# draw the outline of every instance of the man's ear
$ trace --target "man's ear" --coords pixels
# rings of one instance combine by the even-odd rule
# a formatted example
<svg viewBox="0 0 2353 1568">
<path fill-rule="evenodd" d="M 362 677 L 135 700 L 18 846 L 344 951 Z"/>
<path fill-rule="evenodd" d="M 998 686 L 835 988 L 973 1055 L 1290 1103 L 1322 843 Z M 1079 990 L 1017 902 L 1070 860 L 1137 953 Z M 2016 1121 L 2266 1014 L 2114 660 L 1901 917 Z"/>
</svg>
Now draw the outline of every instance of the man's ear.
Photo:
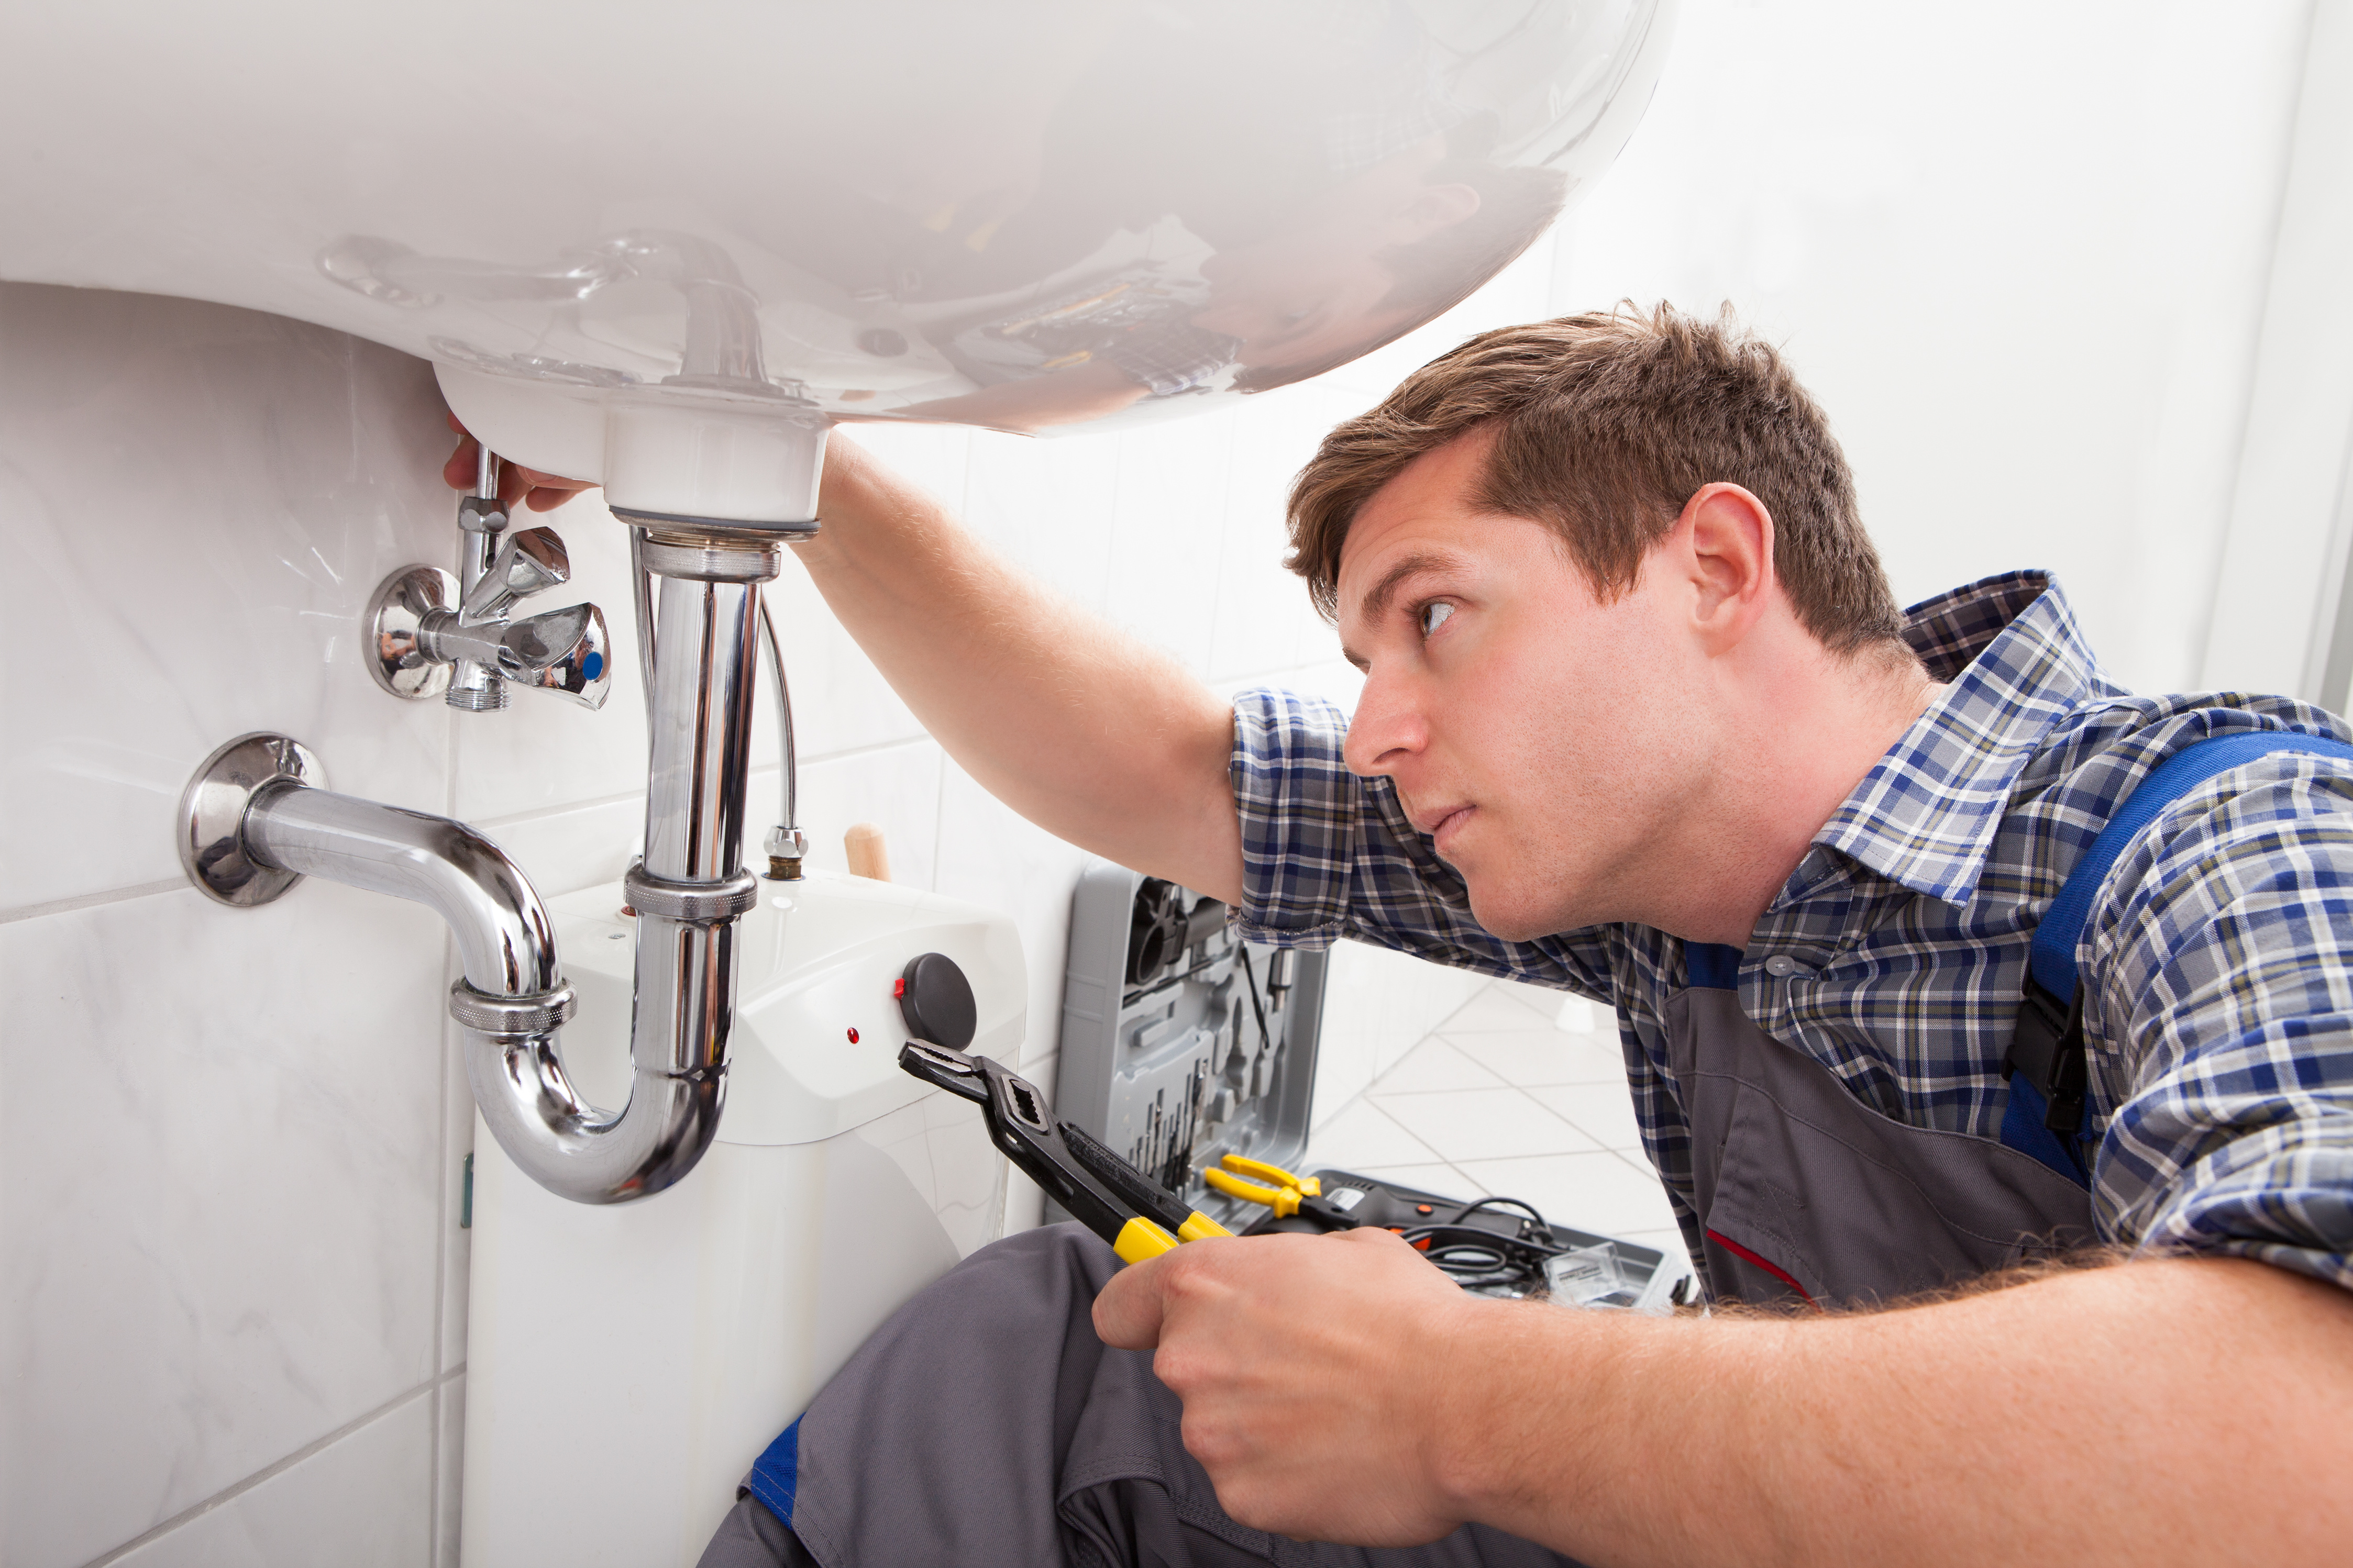
<svg viewBox="0 0 2353 1568">
<path fill-rule="evenodd" d="M 1718 482 L 1705 485 L 1691 497 L 1678 519 L 1675 533 L 1684 547 L 1680 552 L 1692 584 L 1691 624 L 1710 654 L 1725 652 L 1744 638 L 1770 605 L 1778 588 L 1774 562 L 1774 524 L 1769 511 L 1755 495 L 1738 485 Z"/>
<path fill-rule="evenodd" d="M 1409 246 L 1443 229 L 1456 226 L 1476 214 L 1482 201 L 1476 188 L 1461 183 L 1422 185 L 1390 216 L 1383 238 L 1385 246 Z"/>
</svg>

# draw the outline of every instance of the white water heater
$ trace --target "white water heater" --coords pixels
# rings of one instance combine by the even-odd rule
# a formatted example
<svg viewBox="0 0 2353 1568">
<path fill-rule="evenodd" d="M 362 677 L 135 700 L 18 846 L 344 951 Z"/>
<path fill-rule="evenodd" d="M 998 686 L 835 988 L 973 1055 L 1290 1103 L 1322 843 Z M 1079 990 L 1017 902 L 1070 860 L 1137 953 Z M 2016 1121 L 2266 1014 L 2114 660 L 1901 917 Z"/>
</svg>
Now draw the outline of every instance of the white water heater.
<svg viewBox="0 0 2353 1568">
<path fill-rule="evenodd" d="M 467 1568 L 691 1568 L 733 1501 L 737 1479 L 882 1318 L 959 1259 L 1000 1234 L 1005 1169 L 975 1108 L 920 1084 L 895 1065 L 909 1031 L 896 991 L 912 960 L 942 953 L 970 983 L 976 1017 L 970 1050 L 1016 1063 L 1025 1030 L 1025 977 L 1018 935 L 1007 916 L 916 889 L 815 872 L 797 883 L 763 882 L 761 904 L 741 919 L 739 1005 L 724 1116 L 716 1142 L 692 1172 L 670 1189 L 632 1203 L 589 1206 L 555 1196 L 523 1175 L 484 1131 L 476 1136 L 461 1558 Z M 617 884 L 551 900 L 567 974 L 581 1000 L 564 1047 L 576 1084 L 600 1104 L 627 1095 L 633 925 Z"/>
</svg>

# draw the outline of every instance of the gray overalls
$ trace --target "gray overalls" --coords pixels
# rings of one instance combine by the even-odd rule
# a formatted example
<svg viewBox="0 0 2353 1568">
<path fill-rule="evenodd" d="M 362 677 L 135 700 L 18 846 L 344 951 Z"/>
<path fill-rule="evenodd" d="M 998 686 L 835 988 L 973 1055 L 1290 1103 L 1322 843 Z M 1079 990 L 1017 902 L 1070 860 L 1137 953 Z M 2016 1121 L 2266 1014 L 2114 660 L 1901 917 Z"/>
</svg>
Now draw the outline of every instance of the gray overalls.
<svg viewBox="0 0 2353 1568">
<path fill-rule="evenodd" d="M 1694 945 L 1689 951 L 1691 984 L 1670 1000 L 1666 1013 L 1671 1068 L 1688 1122 L 1706 1285 L 1715 1299 L 1760 1302 L 1800 1297 L 1820 1305 L 1863 1305 L 1957 1283 L 2031 1257 L 2087 1245 L 2094 1237 L 2087 1189 L 2031 1154 L 1995 1140 L 1899 1123 L 1859 1101 L 1817 1062 L 1764 1035 L 1738 1006 L 1736 950 Z"/>
</svg>

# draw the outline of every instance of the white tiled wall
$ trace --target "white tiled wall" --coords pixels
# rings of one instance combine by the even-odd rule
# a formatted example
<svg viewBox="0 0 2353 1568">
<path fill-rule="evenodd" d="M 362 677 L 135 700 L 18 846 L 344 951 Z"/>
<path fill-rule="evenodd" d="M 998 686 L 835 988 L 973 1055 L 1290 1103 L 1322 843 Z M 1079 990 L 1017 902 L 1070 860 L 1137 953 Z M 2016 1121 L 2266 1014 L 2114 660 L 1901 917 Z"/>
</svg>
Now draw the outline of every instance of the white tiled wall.
<svg viewBox="0 0 2353 1568">
<path fill-rule="evenodd" d="M 465 1236 L 456 1223 L 471 1120 L 440 1021 L 447 943 L 424 910 L 313 883 L 266 910 L 221 910 L 183 886 L 168 825 L 187 773 L 221 740 L 263 727 L 305 739 L 337 787 L 480 823 L 553 894 L 617 877 L 636 837 L 642 737 L 632 664 L 602 714 L 526 699 L 506 714 L 469 718 L 384 698 L 356 663 L 357 616 L 383 574 L 449 554 L 451 500 L 437 477 L 448 438 L 427 367 L 370 345 L 267 317 L 157 299 L 0 285 L 0 1560 L 13 1568 L 449 1562 L 464 1392 Z M 1926 591 L 2018 555 L 2058 561 L 2131 674 L 2186 669 L 2213 555 L 2206 518 L 2238 452 L 2228 368 L 2250 344 L 2278 142 L 2263 115 L 2297 47 L 2272 13 L 2202 51 L 2180 6 L 2134 61 L 2203 68 L 2195 94 L 2118 86 L 2112 58 L 2141 8 L 2052 31 L 2031 7 L 2010 13 L 2035 47 L 2006 51 L 1995 20 L 1968 49 L 1901 47 L 1906 66 L 1757 98 L 1776 70 L 1852 57 L 1877 6 L 1776 7 L 1694 0 L 1680 54 L 1622 167 L 1577 220 L 1448 321 L 1323 381 L 1151 433 L 1035 442 L 951 430 L 860 431 L 1076 605 L 1135 628 L 1222 689 L 1276 679 L 1349 700 L 1356 680 L 1277 562 L 1281 486 L 1323 430 L 1468 330 L 1641 295 L 1755 307 L 1828 397 L 1904 587 Z M 1337 962 L 1319 1089 L 1321 1156 L 1532 1198 L 1571 1222 L 1648 1236 L 1661 1229 L 1607 1043 L 1546 1024 L 1545 1005 L 1391 955 L 1348 948 Z M 802 727 L 805 818 L 830 865 L 849 822 L 881 822 L 899 878 L 1013 911 L 1030 956 L 1032 1074 L 1051 1078 L 1068 893 L 1080 857 L 997 805 L 939 753 L 791 570 L 776 592 Z M 2165 180 L 2116 122 L 2194 104 L 2231 160 L 2228 177 Z M 621 531 L 588 500 L 557 513 L 584 593 L 627 624 Z M 2105 335 L 2083 346 L 2045 307 L 2089 302 Z"/>
</svg>

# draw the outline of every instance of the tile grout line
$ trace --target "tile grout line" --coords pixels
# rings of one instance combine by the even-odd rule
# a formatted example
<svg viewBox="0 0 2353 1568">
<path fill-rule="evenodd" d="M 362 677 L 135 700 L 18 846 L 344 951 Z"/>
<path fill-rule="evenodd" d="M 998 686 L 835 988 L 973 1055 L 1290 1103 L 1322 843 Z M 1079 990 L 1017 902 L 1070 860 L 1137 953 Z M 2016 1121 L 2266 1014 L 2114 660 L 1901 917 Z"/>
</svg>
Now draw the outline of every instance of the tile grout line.
<svg viewBox="0 0 2353 1568">
<path fill-rule="evenodd" d="M 570 813 L 626 804 L 642 798 L 644 790 L 633 790 L 564 802 L 480 820 L 471 825 L 485 829 L 523 825 Z M 937 744 L 928 732 L 819 754 L 801 754 L 797 764 L 804 770 L 818 764 L 861 758 L 894 750 Z M 780 763 L 756 765 L 749 770 L 750 775 L 779 772 Z M 448 815 L 456 816 L 453 808 Z"/>
<path fill-rule="evenodd" d="M 132 1552 L 237 1499 L 355 1432 L 417 1400 L 435 1393 L 450 1373 L 439 1373 L 217 1492 L 84 1564 L 84 1568 L 106 1568 Z"/>
<path fill-rule="evenodd" d="M 71 912 L 172 892 L 191 887 L 185 879 L 167 879 L 0 910 L 0 925 Z"/>
<path fill-rule="evenodd" d="M 433 1301 L 430 1356 L 435 1373 L 428 1412 L 428 1464 L 426 1494 L 426 1539 L 437 1568 L 439 1550 L 438 1522 L 441 1479 L 441 1415 L 446 1302 L 448 1208 L 449 1097 L 451 1021 L 444 1015 L 437 1037 L 436 1199 L 433 1231 Z M 449 741 L 447 752 L 445 816 L 456 820 L 461 768 L 459 754 L 464 736 L 459 710 L 448 710 Z M 443 981 L 446 990 L 455 968 L 463 976 L 453 931 L 445 937 Z"/>
</svg>

